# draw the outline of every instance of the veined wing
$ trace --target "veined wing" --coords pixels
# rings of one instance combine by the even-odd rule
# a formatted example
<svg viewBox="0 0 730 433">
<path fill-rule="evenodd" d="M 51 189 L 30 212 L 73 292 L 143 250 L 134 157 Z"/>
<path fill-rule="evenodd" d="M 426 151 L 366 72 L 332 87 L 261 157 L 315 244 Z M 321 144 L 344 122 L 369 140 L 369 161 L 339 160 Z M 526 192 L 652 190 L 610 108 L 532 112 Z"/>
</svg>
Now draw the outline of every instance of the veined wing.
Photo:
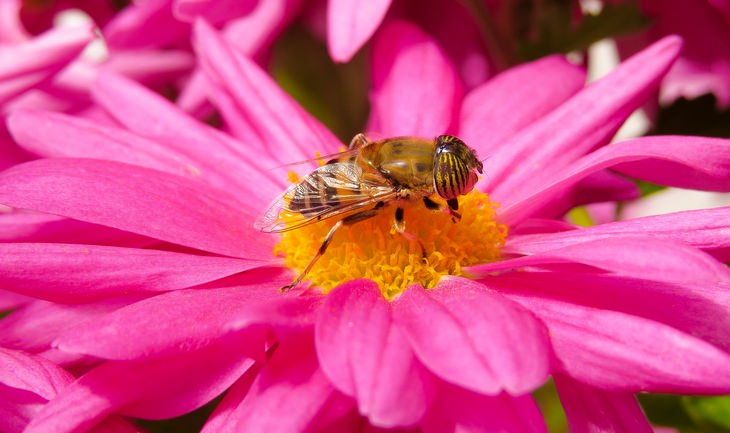
<svg viewBox="0 0 730 433">
<path fill-rule="evenodd" d="M 392 186 L 385 178 L 374 173 L 364 174 L 361 168 L 352 161 L 336 161 L 320 167 L 290 187 L 274 201 L 267 211 L 254 223 L 254 227 L 265 232 L 283 232 L 337 216 L 344 216 L 373 207 L 379 202 L 387 202 L 393 200 L 396 194 Z"/>
</svg>

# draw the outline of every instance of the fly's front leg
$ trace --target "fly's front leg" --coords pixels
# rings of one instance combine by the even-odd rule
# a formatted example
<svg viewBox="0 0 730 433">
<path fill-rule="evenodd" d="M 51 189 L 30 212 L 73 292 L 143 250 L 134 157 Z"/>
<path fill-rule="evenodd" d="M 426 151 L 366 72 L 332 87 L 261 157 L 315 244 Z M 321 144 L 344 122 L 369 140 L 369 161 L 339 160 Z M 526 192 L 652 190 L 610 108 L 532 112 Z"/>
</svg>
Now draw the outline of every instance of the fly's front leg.
<svg viewBox="0 0 730 433">
<path fill-rule="evenodd" d="M 428 197 L 424 197 L 423 200 L 425 206 L 430 210 L 439 210 L 447 212 L 451 217 L 453 222 L 455 223 L 461 220 L 462 216 L 458 211 L 459 204 L 457 199 L 451 199 L 447 200 L 447 207 L 434 201 Z"/>
<path fill-rule="evenodd" d="M 404 209 L 399 207 L 396 210 L 395 214 L 393 227 L 395 231 L 410 241 L 417 242 L 421 250 L 422 254 L 422 259 L 425 263 L 427 260 L 427 254 L 424 245 L 420 239 L 414 235 L 405 231 L 405 226 Z"/>
<path fill-rule="evenodd" d="M 348 150 L 352 150 L 360 148 L 365 146 L 370 143 L 368 139 L 363 133 L 359 133 L 353 137 L 348 147 Z"/>
<path fill-rule="evenodd" d="M 454 222 L 455 223 L 461 220 L 462 216 L 461 215 L 458 211 L 459 206 L 458 199 L 455 198 L 447 200 L 449 214 L 451 215 L 453 223 Z"/>
<path fill-rule="evenodd" d="M 305 278 L 316 262 L 326 251 L 336 231 L 344 225 L 347 226 L 369 218 L 377 214 L 382 205 L 378 203 L 375 209 L 366 210 L 346 217 L 338 221 L 328 232 L 314 257 L 310 261 L 305 268 L 294 280 L 291 284 L 281 287 L 280 292 L 287 292 L 296 286 Z"/>
</svg>

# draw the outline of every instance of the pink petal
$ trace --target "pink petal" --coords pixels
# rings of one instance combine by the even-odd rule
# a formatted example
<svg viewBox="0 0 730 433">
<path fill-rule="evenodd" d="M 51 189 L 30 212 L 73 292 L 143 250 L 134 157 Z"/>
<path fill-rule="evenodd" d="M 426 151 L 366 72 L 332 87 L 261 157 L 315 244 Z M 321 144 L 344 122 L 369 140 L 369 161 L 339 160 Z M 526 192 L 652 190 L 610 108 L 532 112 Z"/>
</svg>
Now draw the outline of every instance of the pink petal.
<svg viewBox="0 0 730 433">
<path fill-rule="evenodd" d="M 422 424 L 423 433 L 459 432 L 468 433 L 496 433 L 503 432 L 526 433 L 548 433 L 545 423 L 538 407 L 530 395 L 515 397 L 504 394 L 493 396 L 480 395 L 451 385 L 444 385 L 439 390 L 438 397 Z"/>
<path fill-rule="evenodd" d="M 229 389 L 220 403 L 216 407 L 201 430 L 201 433 L 235 433 L 234 426 L 237 407 L 245 398 L 250 389 L 253 382 L 261 371 L 262 363 L 256 363 L 243 374 Z"/>
<path fill-rule="evenodd" d="M 7 386 L 27 391 L 37 395 L 47 400 L 52 398 L 61 390 L 73 381 L 73 376 L 69 373 L 44 359 L 21 352 L 0 347 L 0 383 Z"/>
<path fill-rule="evenodd" d="M 7 0 L 0 3 L 0 43 L 16 43 L 24 41 L 30 37 L 20 18 L 20 12 L 23 5 L 22 0 Z"/>
<path fill-rule="evenodd" d="M 557 173 L 538 187 L 518 198 L 510 198 L 508 204 L 502 201 L 503 207 L 499 217 L 508 224 L 515 224 L 520 221 L 583 178 L 594 172 L 610 167 L 648 181 L 669 186 L 716 191 L 730 191 L 730 140 L 696 137 L 649 136 L 611 144 L 584 157 Z"/>
<path fill-rule="evenodd" d="M 506 293 L 519 293 L 541 297 L 548 296 L 595 308 L 618 311 L 650 319 L 670 326 L 695 337 L 700 338 L 722 349 L 730 352 L 730 341 L 727 337 L 727 331 L 730 327 L 730 284 L 721 282 L 663 282 L 617 275 L 553 271 L 547 272 L 515 272 L 489 276 L 483 280 L 485 284 Z M 683 306 L 680 310 L 668 306 Z"/>
<path fill-rule="evenodd" d="M 193 21 L 196 17 L 200 17 L 214 25 L 221 24 L 238 17 L 247 15 L 257 6 L 258 0 L 188 0 L 173 0 L 173 7 L 174 15 L 182 20 L 189 21 Z"/>
<path fill-rule="evenodd" d="M 338 390 L 357 399 L 359 412 L 368 418 L 371 424 L 383 427 L 396 427 L 416 424 L 425 414 L 433 393 L 432 377 L 415 358 L 402 329 L 393 322 L 389 303 L 381 294 L 375 283 L 368 280 L 358 280 L 338 287 L 326 297 L 315 328 L 316 345 L 322 369 Z"/>
<path fill-rule="evenodd" d="M 6 349 L 0 347 L 0 384 L 5 385 L 0 387 L 0 428 L 3 432 L 12 433 L 19 433 L 23 431 L 31 419 L 41 410 L 48 400 L 53 398 L 62 390 L 73 382 L 73 376 L 55 365 L 42 358 Z M 117 417 L 110 417 L 90 432 L 95 433 L 141 433 L 141 429 L 133 427 L 132 423 Z"/>
<path fill-rule="evenodd" d="M 202 21 L 197 21 L 195 26 L 196 48 L 207 76 L 228 100 L 221 107 L 226 120 L 235 132 L 239 128 L 246 131 L 245 135 L 255 134 L 256 138 L 250 145 L 259 147 L 250 150 L 260 152 L 260 157 L 281 163 L 288 163 L 310 159 L 314 156 L 314 150 L 327 154 L 337 152 L 341 144 L 322 124 L 304 110 L 289 96 L 255 63 L 236 52 L 225 39 L 221 38 L 215 31 Z"/>
<path fill-rule="evenodd" d="M 16 111 L 9 118 L 9 127 L 20 146 L 36 154 L 48 157 L 75 157 L 107 159 L 155 169 L 201 181 L 223 190 L 230 190 L 233 186 L 238 193 L 251 199 L 252 204 L 262 208 L 281 191 L 281 186 L 267 177 L 262 172 L 244 169 L 250 164 L 233 166 L 230 160 L 226 163 L 220 163 L 215 155 L 208 154 L 208 158 L 198 157 L 190 157 L 189 153 L 167 144 L 173 140 L 152 140 L 115 127 L 103 126 L 91 121 L 58 113 L 34 111 Z M 43 129 L 36 126 L 43 125 Z"/>
<path fill-rule="evenodd" d="M 126 77 L 149 86 L 162 85 L 168 84 L 188 74 L 195 65 L 195 57 L 187 51 L 179 50 L 137 49 L 126 51 L 113 51 L 103 65 L 103 69 L 112 70 Z"/>
<path fill-rule="evenodd" d="M 80 54 L 83 49 L 93 38 L 92 28 L 86 27 L 68 27 L 53 29 L 36 38 L 20 44 L 11 44 L 0 47 L 0 104 L 50 78 Z"/>
<path fill-rule="evenodd" d="M 86 245 L 19 243 L 0 244 L 0 283 L 7 289 L 38 298 L 66 302 L 81 302 L 139 292 L 151 292 L 171 290 L 193 286 L 215 280 L 253 268 L 267 265 L 266 261 L 203 256 L 153 250 Z"/>
<path fill-rule="evenodd" d="M 680 242 L 705 250 L 716 255 L 724 262 L 730 261 L 730 240 L 725 234 L 730 228 L 730 207 L 694 210 L 608 223 L 581 229 L 564 231 L 559 233 L 512 236 L 508 240 L 504 251 L 514 253 L 531 254 L 562 247 L 578 242 L 635 236 L 648 236 Z"/>
<path fill-rule="evenodd" d="M 637 139 L 633 141 L 621 143 L 621 148 L 614 147 L 607 149 L 603 158 L 616 160 L 621 158 L 627 162 L 618 160 L 619 164 L 612 167 L 612 169 L 635 178 L 667 186 L 725 192 L 730 192 L 730 139 L 711 139 L 691 136 L 655 137 L 650 136 Z M 636 150 L 631 151 L 630 147 L 639 148 L 642 158 L 630 158 L 636 155 Z"/>
<path fill-rule="evenodd" d="M 223 30 L 224 37 L 241 52 L 255 59 L 261 64 L 265 64 L 267 51 L 280 35 L 291 23 L 294 19 L 298 18 L 304 4 L 304 0 L 271 0 L 267 1 L 259 1 L 255 8 L 247 15 L 227 22 Z"/>
<path fill-rule="evenodd" d="M 563 56 L 554 55 L 509 69 L 469 92 L 464 99 L 461 111 L 459 136 L 475 149 L 481 158 L 490 157 L 509 138 L 553 110 L 583 87 L 585 82 L 585 70 L 568 62 Z"/>
<path fill-rule="evenodd" d="M 369 130 L 387 136 L 412 135 L 430 137 L 447 132 L 453 132 L 463 91 L 460 79 L 452 63 L 435 42 L 418 28 L 405 22 L 391 22 L 383 28 L 376 39 L 373 48 L 373 89 L 371 93 L 371 110 Z"/>
<path fill-rule="evenodd" d="M 540 186 L 555 172 L 596 147 L 606 143 L 630 114 L 641 105 L 656 87 L 677 56 L 681 47 L 681 40 L 676 37 L 666 37 L 625 62 L 604 78 L 590 85 L 543 118 L 506 143 L 488 160 L 485 169 L 489 175 L 492 194 L 499 203 L 507 205 L 523 199 Z"/>
<path fill-rule="evenodd" d="M 254 381 L 248 393 L 244 396 L 239 393 L 239 403 L 227 413 L 225 431 L 258 433 L 297 432 L 308 431 L 308 427 L 316 422 L 318 418 L 332 416 L 332 411 L 340 412 L 343 408 L 342 401 L 345 397 L 335 390 L 318 367 L 310 335 L 301 335 L 281 343 Z M 345 405 L 344 409 L 349 409 L 352 405 Z"/>
<path fill-rule="evenodd" d="M 58 391 L 73 381 L 73 376 L 47 360 L 18 351 L 0 348 L 0 430 L 9 433 L 21 433 L 28 423 L 50 398 L 54 397 Z"/>
<path fill-rule="evenodd" d="M 258 324 L 267 325 L 286 320 L 288 314 L 302 313 L 316 300 L 307 297 L 299 298 L 282 297 L 277 288 L 289 280 L 285 276 L 257 270 L 238 285 L 231 287 L 180 290 L 143 300 L 73 328 L 56 340 L 55 345 L 63 351 L 87 354 L 102 358 L 118 360 L 165 356 L 197 349 L 232 331 L 231 323 L 244 317 L 247 322 L 236 329 L 246 330 Z M 264 329 L 260 327 L 250 333 L 251 341 L 245 351 L 252 357 L 262 358 L 264 345 L 260 340 Z M 307 317 L 301 317 L 296 319 L 303 323 Z"/>
<path fill-rule="evenodd" d="M 554 379 L 561 401 L 566 413 L 571 433 L 649 433 L 653 431 L 634 396 L 630 393 L 604 391 L 581 383 L 563 375 L 556 375 Z"/>
<path fill-rule="evenodd" d="M 708 255 L 696 249 L 676 242 L 638 236 L 636 237 L 611 238 L 581 242 L 519 258 L 475 266 L 471 269 L 480 272 L 490 272 L 518 267 L 537 266 L 544 264 L 570 262 L 590 265 L 621 275 L 667 282 L 715 282 L 719 281 L 730 282 L 730 270 L 725 266 Z"/>
<path fill-rule="evenodd" d="M 84 322 L 96 319 L 100 317 L 137 300 L 135 297 L 125 297 L 106 300 L 99 302 L 72 305 L 51 303 L 44 301 L 34 301 L 19 309 L 0 321 L 0 345 L 7 348 L 18 349 L 33 353 L 38 353 L 51 349 L 51 342 L 61 334 Z"/>
<path fill-rule="evenodd" d="M 22 307 L 33 299 L 13 292 L 11 292 L 6 290 L 0 289 L 0 311 L 4 312 L 11 310 L 15 310 Z"/>
<path fill-rule="evenodd" d="M 613 174 L 607 170 L 593 173 L 580 181 L 572 188 L 565 192 L 554 197 L 543 207 L 535 212 L 531 217 L 553 218 L 562 216 L 571 209 L 577 206 L 599 203 L 610 203 L 638 199 L 641 194 L 635 183 L 621 176 Z M 614 215 L 611 220 L 615 219 Z"/>
<path fill-rule="evenodd" d="M 0 203 L 15 207 L 56 214 L 134 232 L 178 244 L 226 255 L 254 258 L 265 258 L 271 255 L 273 240 L 265 237 L 251 227 L 252 217 L 228 195 L 183 178 L 148 169 L 114 162 L 88 159 L 44 159 L 16 166 L 0 174 Z"/>
<path fill-rule="evenodd" d="M 381 23 L 391 4 L 391 0 L 329 0 L 327 7 L 327 42 L 330 55 L 335 62 L 348 62 L 354 55 L 370 38 Z"/>
<path fill-rule="evenodd" d="M 102 106 L 120 123 L 139 135 L 152 138 L 164 149 L 180 158 L 184 155 L 190 166 L 185 168 L 198 173 L 216 185 L 223 183 L 236 189 L 232 193 L 259 198 L 267 203 L 279 194 L 287 185 L 284 173 L 278 179 L 266 159 L 254 158 L 254 151 L 242 143 L 221 132 L 201 123 L 183 112 L 173 104 L 138 84 L 111 73 L 105 73 L 100 75 L 93 90 L 94 99 Z"/>
<path fill-rule="evenodd" d="M 548 338 L 542 325 L 528 312 L 482 285 L 463 278 L 449 278 L 441 282 L 437 288 L 427 292 L 418 286 L 412 286 L 393 303 L 396 322 L 403 326 L 418 358 L 428 368 L 446 381 L 483 394 L 495 395 L 504 390 L 514 395 L 532 391 L 545 381 L 549 372 L 550 352 Z M 521 341 L 516 346 L 513 341 Z"/>
<path fill-rule="evenodd" d="M 100 244 L 111 244 L 119 246 L 139 247 L 157 242 L 146 237 L 118 230 L 103 226 L 60 217 L 53 215 L 24 212 L 14 212 L 6 214 L 0 214 L 0 242 L 46 242 Z"/>
<path fill-rule="evenodd" d="M 190 24 L 182 22 L 173 16 L 172 5 L 172 0 L 150 0 L 145 2 L 131 4 L 118 13 L 105 27 L 103 32 L 106 42 L 112 50 L 118 49 L 122 50 L 138 48 L 156 48 L 163 47 L 184 39 L 190 32 Z"/>
<path fill-rule="evenodd" d="M 214 342 L 208 346 L 197 351 L 177 354 L 173 357 L 141 361 L 107 362 L 92 370 L 64 389 L 40 411 L 27 427 L 26 433 L 54 431 L 58 433 L 80 431 L 92 427 L 113 411 L 129 416 L 152 419 L 162 419 L 181 415 L 203 405 L 226 389 L 254 363 L 242 356 L 239 350 L 230 350 L 241 342 L 241 336 L 235 334 Z"/>
<path fill-rule="evenodd" d="M 696 393 L 728 393 L 730 389 L 730 355 L 703 341 L 666 325 L 647 319 L 614 311 L 592 308 L 546 298 L 538 298 L 534 296 L 508 295 L 509 298 L 519 302 L 536 314 L 547 326 L 554 352 L 560 363 L 559 370 L 579 381 L 608 390 L 637 392 L 642 391 L 685 394 Z"/>
</svg>

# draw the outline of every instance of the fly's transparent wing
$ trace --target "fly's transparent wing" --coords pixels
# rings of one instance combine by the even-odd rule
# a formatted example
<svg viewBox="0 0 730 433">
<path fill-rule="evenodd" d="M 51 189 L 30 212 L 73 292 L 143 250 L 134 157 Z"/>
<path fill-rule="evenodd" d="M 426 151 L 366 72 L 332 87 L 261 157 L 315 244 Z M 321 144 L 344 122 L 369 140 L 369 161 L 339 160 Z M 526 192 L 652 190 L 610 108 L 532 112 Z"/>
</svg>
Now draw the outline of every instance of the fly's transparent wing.
<svg viewBox="0 0 730 433">
<path fill-rule="evenodd" d="M 351 161 L 336 161 L 320 167 L 290 187 L 274 201 L 264 214 L 254 223 L 254 227 L 264 232 L 281 232 L 294 229 L 323 220 L 339 216 L 345 216 L 374 206 L 379 202 L 387 202 L 395 199 L 395 192 L 390 182 L 375 173 L 363 173 L 362 169 Z"/>
</svg>

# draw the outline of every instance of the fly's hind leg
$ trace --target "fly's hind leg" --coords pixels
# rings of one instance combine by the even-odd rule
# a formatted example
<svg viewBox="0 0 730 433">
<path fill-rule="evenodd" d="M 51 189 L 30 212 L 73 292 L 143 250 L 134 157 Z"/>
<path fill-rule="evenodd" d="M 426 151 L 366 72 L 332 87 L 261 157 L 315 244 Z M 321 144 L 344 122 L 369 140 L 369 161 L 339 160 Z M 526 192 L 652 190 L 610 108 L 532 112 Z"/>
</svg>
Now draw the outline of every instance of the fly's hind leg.
<svg viewBox="0 0 730 433">
<path fill-rule="evenodd" d="M 367 219 L 377 214 L 381 206 L 380 205 L 373 209 L 364 211 L 351 215 L 340 220 L 330 229 L 314 257 L 310 261 L 305 268 L 294 280 L 291 284 L 281 287 L 280 292 L 287 292 L 296 286 L 305 278 L 316 262 L 325 252 L 337 230 L 344 225 L 348 226 L 360 221 Z"/>
<path fill-rule="evenodd" d="M 416 236 L 412 234 L 405 231 L 405 216 L 403 208 L 398 207 L 395 213 L 394 222 L 393 226 L 394 230 L 407 239 L 414 242 L 417 242 L 421 250 L 422 254 L 422 261 L 427 262 L 427 254 L 424 246 L 421 240 Z"/>
</svg>

